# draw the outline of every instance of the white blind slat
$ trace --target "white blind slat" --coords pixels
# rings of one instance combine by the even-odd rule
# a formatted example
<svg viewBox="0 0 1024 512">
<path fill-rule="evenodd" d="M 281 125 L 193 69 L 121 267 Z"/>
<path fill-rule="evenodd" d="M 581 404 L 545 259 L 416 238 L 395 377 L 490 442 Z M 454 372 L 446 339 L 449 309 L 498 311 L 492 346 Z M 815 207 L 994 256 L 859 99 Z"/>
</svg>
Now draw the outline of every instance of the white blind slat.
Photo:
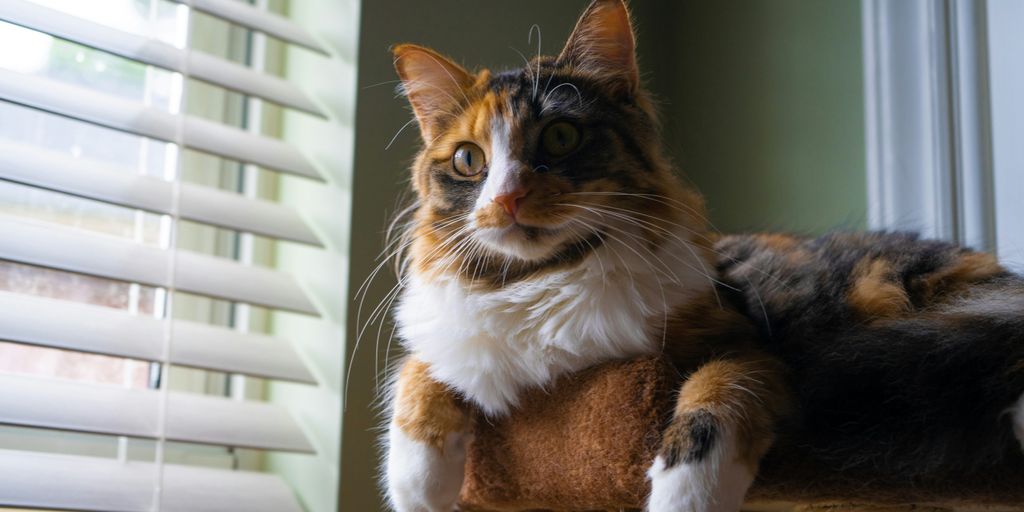
<svg viewBox="0 0 1024 512">
<path fill-rule="evenodd" d="M 175 141 L 178 115 L 81 87 L 46 78 L 0 69 L 0 99 L 84 121 L 165 141 Z M 284 142 L 191 116 L 184 116 L 183 143 L 188 147 L 220 156 L 314 179 L 322 179 L 314 166 L 297 150 Z"/>
<path fill-rule="evenodd" d="M 2 424 L 148 438 L 157 438 L 160 434 L 160 391 L 8 374 L 0 374 L 0 420 Z M 313 449 L 302 432 L 285 410 L 270 404 L 175 392 L 168 392 L 164 436 L 170 440 L 218 445 L 312 453 Z"/>
<path fill-rule="evenodd" d="M 155 464 L 143 462 L 121 462 L 109 459 L 0 450 L 0 506 L 97 511 L 148 512 L 152 510 L 158 472 Z M 277 476 L 243 471 L 232 471 L 176 465 L 164 465 L 161 486 L 161 511 L 166 512 L 301 512 L 301 508 L 289 488 Z"/>
<path fill-rule="evenodd" d="M 319 313 L 291 275 L 264 268 L 240 264 L 232 260 L 204 255 L 188 251 L 178 251 L 175 286 L 179 290 L 190 291 L 214 297 L 260 305 L 314 315 Z"/>
<path fill-rule="evenodd" d="M 0 424 L 212 445 L 306 453 L 316 451 L 286 409 L 269 403 L 171 391 L 165 389 L 143 389 L 0 372 Z M 0 506 L 107 511 L 220 512 L 224 511 L 297 512 L 303 510 L 288 486 L 274 475 L 164 464 L 159 456 L 154 463 L 0 450 Z M 160 318 L 70 301 L 0 291 L 0 340 L 158 362 L 231 373 L 315 384 L 316 380 L 286 340 L 207 324 Z M 197 252 L 148 245 L 97 232 L 0 213 L 0 260 L 13 261 L 313 315 L 319 312 L 291 275 Z M 190 183 L 175 183 L 32 146 L 0 141 L 0 179 L 167 215 L 183 219 L 321 247 L 319 238 L 294 208 Z M 319 169 L 302 152 L 283 141 L 184 113 L 185 105 L 172 112 L 149 107 L 140 102 L 52 78 L 0 69 L 0 100 L 242 162 L 323 182 Z M 24 0 L 0 1 L 0 20 L 246 94 L 253 105 L 263 100 L 324 117 L 322 110 L 294 83 L 218 57 L 120 30 Z M 174 0 L 200 12 L 327 54 L 315 38 L 286 18 L 237 0 Z"/>
<path fill-rule="evenodd" d="M 324 118 L 327 117 L 317 104 L 294 84 L 280 78 L 255 71 L 250 68 L 199 51 L 191 51 L 187 53 L 189 73 L 192 77 L 243 93 L 265 99 L 275 103 Z"/>
<path fill-rule="evenodd" d="M 162 356 L 162 337 L 164 333 L 164 321 L 150 316 L 136 315 L 110 308 L 0 291 L 0 339 L 37 345 L 153 361 L 159 361 Z M 314 384 L 315 380 L 286 340 L 193 322 L 174 320 L 169 359 L 171 363 L 185 366 Z"/>
<path fill-rule="evenodd" d="M 162 179 L 138 175 L 128 169 L 112 170 L 102 163 L 78 158 L 26 145 L 0 141 L 0 178 L 129 207 L 142 209 L 172 215 L 173 184 Z M 276 238 L 320 246 L 319 239 L 293 209 L 272 202 L 247 198 L 242 195 L 188 183 L 181 183 L 179 200 L 179 214 L 182 218 Z"/>
<path fill-rule="evenodd" d="M 179 213 L 182 218 L 280 239 L 298 242 L 316 246 L 322 246 L 319 239 L 294 209 L 272 202 L 250 198 L 237 194 L 188 183 L 182 183 L 180 188 L 179 203 Z"/>
<path fill-rule="evenodd" d="M 158 40 L 122 31 L 25 0 L 7 0 L 0 3 L 0 19 L 15 24 L 144 63 L 179 72 L 187 70 L 191 77 L 323 117 L 316 105 L 294 85 L 282 79 L 254 71 L 247 67 L 201 52 L 184 50 Z"/>
<path fill-rule="evenodd" d="M 195 9 L 216 17 L 259 31 L 291 43 L 299 45 L 326 55 L 325 49 L 308 32 L 289 20 L 276 14 L 262 10 L 252 5 L 236 0 L 171 0 L 189 5 Z"/>
<path fill-rule="evenodd" d="M 175 321 L 170 356 L 171 362 L 176 364 L 251 375 L 255 376 L 313 384 L 317 381 L 286 340 L 191 322 Z"/>
<path fill-rule="evenodd" d="M 99 233 L 95 233 L 45 222 L 23 220 L 7 215 L 0 215 L 0 259 L 48 267 L 120 280 L 170 288 L 170 269 L 172 252 Z M 315 315 L 316 309 L 292 277 L 286 274 L 263 268 L 243 265 L 230 260 L 179 250 L 176 254 L 175 288 L 182 291 Z"/>
</svg>

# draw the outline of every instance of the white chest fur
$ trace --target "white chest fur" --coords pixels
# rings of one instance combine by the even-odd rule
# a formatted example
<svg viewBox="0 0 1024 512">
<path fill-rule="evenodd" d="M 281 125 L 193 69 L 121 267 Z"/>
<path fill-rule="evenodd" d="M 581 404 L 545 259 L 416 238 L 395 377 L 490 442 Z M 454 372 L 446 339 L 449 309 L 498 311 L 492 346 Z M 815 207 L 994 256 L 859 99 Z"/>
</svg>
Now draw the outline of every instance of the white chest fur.
<svg viewBox="0 0 1024 512">
<path fill-rule="evenodd" d="M 463 393 L 490 414 L 503 414 L 516 403 L 518 393 L 525 388 L 545 385 L 562 374 L 573 372 L 600 362 L 654 353 L 661 349 L 663 322 L 667 314 L 709 286 L 708 278 L 697 271 L 703 267 L 692 247 L 683 247 L 681 243 L 667 244 L 655 254 L 624 247 L 602 246 L 577 267 L 489 291 L 469 289 L 455 278 L 425 282 L 411 275 L 397 311 L 399 331 L 407 350 L 431 366 L 432 375 Z"/>
</svg>

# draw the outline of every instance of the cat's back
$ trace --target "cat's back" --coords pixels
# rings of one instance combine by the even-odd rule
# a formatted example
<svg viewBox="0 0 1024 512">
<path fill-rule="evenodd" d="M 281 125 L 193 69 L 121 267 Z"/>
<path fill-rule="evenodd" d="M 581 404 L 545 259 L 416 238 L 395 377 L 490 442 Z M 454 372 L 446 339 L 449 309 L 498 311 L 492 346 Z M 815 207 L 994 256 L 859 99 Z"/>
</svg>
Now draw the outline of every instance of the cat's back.
<svg viewBox="0 0 1024 512">
<path fill-rule="evenodd" d="M 1020 290 L 1020 280 L 1000 265 L 993 255 L 964 248 L 950 242 L 922 239 L 914 233 L 838 232 L 816 237 L 805 237 L 783 234 L 754 234 L 723 237 L 716 245 L 718 274 L 728 289 L 739 296 L 738 304 L 765 335 L 777 340 L 793 334 L 817 329 L 838 330 L 874 321 L 941 309 L 955 304 L 967 295 L 988 288 Z"/>
<path fill-rule="evenodd" d="M 868 467 L 898 475 L 926 475 L 983 468 L 1012 457 L 1023 464 L 1005 412 L 1024 393 L 1024 281 L 1001 266 L 993 256 L 941 241 L 925 240 L 908 233 L 835 233 L 815 238 L 773 234 L 733 236 L 721 239 L 716 247 L 722 290 L 756 328 L 761 346 L 787 362 L 803 417 L 795 428 L 799 442 L 824 461 L 852 468 Z"/>
</svg>

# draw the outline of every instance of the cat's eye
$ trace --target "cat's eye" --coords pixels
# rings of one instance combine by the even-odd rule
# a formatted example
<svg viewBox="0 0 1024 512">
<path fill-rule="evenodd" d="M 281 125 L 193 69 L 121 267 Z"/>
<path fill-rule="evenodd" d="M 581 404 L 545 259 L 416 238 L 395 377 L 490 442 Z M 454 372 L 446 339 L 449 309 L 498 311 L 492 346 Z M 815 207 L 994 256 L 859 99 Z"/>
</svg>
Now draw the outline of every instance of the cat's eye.
<svg viewBox="0 0 1024 512">
<path fill-rule="evenodd" d="M 475 144 L 466 142 L 460 145 L 456 150 L 453 156 L 453 168 L 460 174 L 467 176 L 473 176 L 479 174 L 483 169 L 485 162 L 485 157 L 481 148 Z"/>
<path fill-rule="evenodd" d="M 566 155 L 576 149 L 580 142 L 580 132 L 575 126 L 566 121 L 558 121 L 546 127 L 541 136 L 541 141 L 545 152 L 552 156 L 558 157 Z"/>
</svg>

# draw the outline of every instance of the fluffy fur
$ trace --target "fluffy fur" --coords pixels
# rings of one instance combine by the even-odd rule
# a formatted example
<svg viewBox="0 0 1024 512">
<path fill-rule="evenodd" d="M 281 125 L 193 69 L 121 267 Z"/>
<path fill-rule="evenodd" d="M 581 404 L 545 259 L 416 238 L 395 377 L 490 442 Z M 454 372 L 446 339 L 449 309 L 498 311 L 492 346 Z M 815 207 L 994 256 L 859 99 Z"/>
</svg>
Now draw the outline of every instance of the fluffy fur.
<svg viewBox="0 0 1024 512">
<path fill-rule="evenodd" d="M 388 440 L 389 452 L 385 472 L 391 505 L 396 510 L 431 512 L 451 512 L 462 486 L 468 437 L 461 433 L 450 433 L 440 448 L 410 437 L 400 428 L 394 425 L 389 429 Z"/>
<path fill-rule="evenodd" d="M 673 465 L 667 464 L 663 456 L 656 457 L 654 463 L 648 472 L 652 490 L 648 502 L 648 510 L 653 511 L 681 511 L 734 512 L 740 509 L 744 496 L 754 479 L 754 474 L 750 468 L 740 462 L 735 440 L 730 432 L 723 432 L 724 439 L 713 448 L 704 462 L 689 462 Z"/>
<path fill-rule="evenodd" d="M 701 264 L 678 242 L 660 247 L 653 255 L 668 261 L 683 260 L 672 268 L 680 280 L 667 281 L 664 272 L 647 266 L 643 251 L 609 244 L 598 249 L 582 264 L 495 289 L 471 288 L 456 278 L 443 278 L 427 281 L 412 275 L 397 311 L 399 333 L 410 351 L 430 366 L 433 377 L 454 387 L 489 414 L 504 414 L 513 406 L 522 389 L 545 385 L 564 373 L 573 372 L 607 360 L 631 358 L 661 352 L 663 321 L 678 307 L 709 287 L 708 279 L 684 266 Z"/>
<path fill-rule="evenodd" d="M 938 241 L 922 241 L 912 234 L 836 233 L 816 238 L 775 235 L 728 237 L 718 244 L 720 277 L 731 289 L 722 288 L 722 295 L 757 326 L 761 347 L 777 355 L 789 367 L 802 419 L 787 433 L 827 463 L 847 468 L 928 478 L 977 472 L 1020 456 L 1007 412 L 1024 390 L 1024 280 L 1001 267 L 992 256 Z"/>
<path fill-rule="evenodd" d="M 660 150 L 656 116 L 638 78 L 629 15 L 621 0 L 596 0 L 587 8 L 558 58 L 538 57 L 521 70 L 470 72 L 433 51 L 413 45 L 395 47 L 396 67 L 419 123 L 424 144 L 411 169 L 416 201 L 399 251 L 405 254 L 396 318 L 399 336 L 410 355 L 396 385 L 387 469 L 389 494 L 397 510 L 450 510 L 455 504 L 471 407 L 493 418 L 512 413 L 522 392 L 546 386 L 558 377 L 607 361 L 662 353 L 671 355 L 679 372 L 688 377 L 652 468 L 651 512 L 737 510 L 763 456 L 780 434 L 802 440 L 822 461 L 926 475 L 949 470 L 972 470 L 1019 452 L 1010 445 L 1024 383 L 1024 284 L 987 255 L 899 234 L 833 235 L 813 240 L 777 234 L 728 237 L 716 242 L 708 232 L 700 197 L 681 183 Z"/>
</svg>

